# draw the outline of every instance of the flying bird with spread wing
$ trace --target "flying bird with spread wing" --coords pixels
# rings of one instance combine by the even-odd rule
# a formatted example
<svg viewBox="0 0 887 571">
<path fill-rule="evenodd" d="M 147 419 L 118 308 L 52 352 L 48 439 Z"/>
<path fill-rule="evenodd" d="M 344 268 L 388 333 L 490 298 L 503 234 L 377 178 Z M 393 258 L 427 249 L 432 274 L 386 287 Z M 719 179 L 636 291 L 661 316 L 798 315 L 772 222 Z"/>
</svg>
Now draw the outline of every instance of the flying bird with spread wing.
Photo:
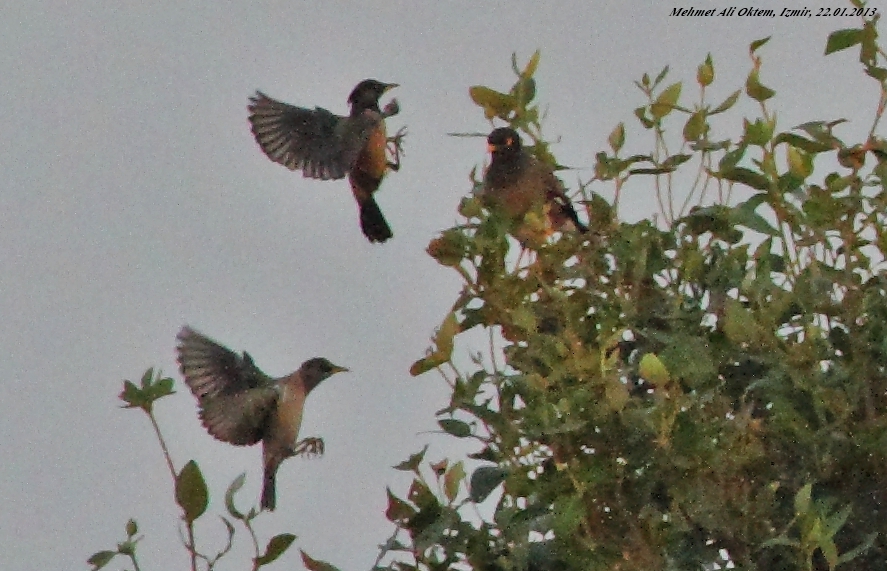
<svg viewBox="0 0 887 571">
<path fill-rule="evenodd" d="M 347 116 L 340 116 L 320 107 L 310 109 L 293 106 L 271 98 L 261 92 L 252 97 L 248 107 L 252 133 L 263 152 L 273 161 L 294 171 L 301 170 L 305 177 L 323 180 L 338 179 L 348 176 L 353 195 L 358 205 L 362 232 L 370 242 L 381 243 L 391 238 L 393 233 L 374 198 L 387 171 L 400 169 L 401 140 L 405 134 L 403 128 L 392 138 L 387 137 L 385 119 L 400 112 L 397 100 L 393 99 L 380 111 L 379 100 L 383 94 L 399 85 L 367 79 L 355 86 L 348 98 L 351 113 Z M 393 162 L 388 159 L 389 150 L 393 156 Z"/>
<path fill-rule="evenodd" d="M 295 372 L 277 379 L 268 376 L 258 369 L 248 353 L 238 354 L 185 325 L 177 336 L 178 362 L 186 383 L 198 401 L 200 419 L 210 435 L 221 441 L 239 446 L 250 445 L 262 442 L 264 475 L 261 505 L 263 509 L 274 510 L 276 505 L 276 472 L 285 458 L 304 453 L 323 453 L 323 442 L 318 437 L 298 440 L 305 400 L 309 393 L 331 375 L 349 370 L 322 358 L 314 358 L 304 362 Z"/>
</svg>

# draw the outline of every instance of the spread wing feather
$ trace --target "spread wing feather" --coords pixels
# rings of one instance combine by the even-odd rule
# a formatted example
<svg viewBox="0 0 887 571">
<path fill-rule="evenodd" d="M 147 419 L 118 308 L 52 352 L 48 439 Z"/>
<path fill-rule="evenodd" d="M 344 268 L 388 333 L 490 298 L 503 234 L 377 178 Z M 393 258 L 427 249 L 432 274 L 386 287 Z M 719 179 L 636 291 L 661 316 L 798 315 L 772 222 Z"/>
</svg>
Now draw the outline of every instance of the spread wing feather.
<svg viewBox="0 0 887 571">
<path fill-rule="evenodd" d="M 304 177 L 326 180 L 343 178 L 350 170 L 367 140 L 373 127 L 383 119 L 378 112 L 368 110 L 355 117 L 341 117 L 317 106 L 314 110 L 289 105 L 258 92 L 251 99 L 248 108 L 252 132 L 262 151 L 272 160 L 292 170 L 302 170 Z"/>
<path fill-rule="evenodd" d="M 256 367 L 248 353 L 239 355 L 211 339 L 186 326 L 182 328 L 177 337 L 178 364 L 187 384 L 199 401 L 222 395 L 234 395 L 251 389 L 269 387 L 273 385 L 273 380 Z"/>
<path fill-rule="evenodd" d="M 279 393 L 275 387 L 263 387 L 248 390 L 234 395 L 223 395 L 201 401 L 200 420 L 211 436 L 219 440 L 236 445 L 249 445 L 257 443 L 265 436 L 271 415 L 276 406 Z"/>
</svg>

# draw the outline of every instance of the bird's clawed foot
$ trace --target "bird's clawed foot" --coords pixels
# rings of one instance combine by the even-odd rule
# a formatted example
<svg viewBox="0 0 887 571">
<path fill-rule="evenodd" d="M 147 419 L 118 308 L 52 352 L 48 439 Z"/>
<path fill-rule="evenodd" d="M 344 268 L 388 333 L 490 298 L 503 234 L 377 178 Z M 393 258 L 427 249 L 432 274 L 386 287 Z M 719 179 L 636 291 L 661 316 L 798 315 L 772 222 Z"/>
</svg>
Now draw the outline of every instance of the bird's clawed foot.
<svg viewBox="0 0 887 571">
<path fill-rule="evenodd" d="M 401 127 L 394 136 L 387 138 L 387 150 L 390 155 L 392 155 L 394 162 L 389 161 L 387 165 L 390 170 L 398 171 L 400 167 L 400 157 L 405 154 L 403 151 L 402 143 L 407 133 L 406 127 Z"/>
<path fill-rule="evenodd" d="M 309 437 L 297 442 L 293 455 L 295 456 L 304 455 L 309 457 L 312 456 L 323 456 L 325 449 L 325 447 L 323 439 L 318 437 Z"/>
<path fill-rule="evenodd" d="M 386 104 L 382 111 L 383 118 L 391 117 L 399 113 L 400 109 L 399 104 L 396 98 L 393 98 L 390 102 Z"/>
</svg>

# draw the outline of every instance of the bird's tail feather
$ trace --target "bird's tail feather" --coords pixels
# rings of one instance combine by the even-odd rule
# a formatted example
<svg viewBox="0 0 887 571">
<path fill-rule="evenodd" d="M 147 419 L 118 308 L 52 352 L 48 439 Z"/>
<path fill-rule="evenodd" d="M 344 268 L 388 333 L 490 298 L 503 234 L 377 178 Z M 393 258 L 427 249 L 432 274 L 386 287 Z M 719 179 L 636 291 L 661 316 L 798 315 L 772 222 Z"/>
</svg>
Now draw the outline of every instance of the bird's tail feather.
<svg viewBox="0 0 887 571">
<path fill-rule="evenodd" d="M 588 232 L 589 228 L 581 222 L 575 209 L 571 203 L 560 201 L 553 206 L 549 212 L 549 219 L 554 230 L 563 230 L 570 227 L 567 225 L 571 222 L 573 227 L 580 233 L 584 234 Z"/>
<path fill-rule="evenodd" d="M 276 504 L 276 472 L 277 466 L 272 466 L 266 465 L 264 471 L 264 476 L 262 493 L 261 498 L 261 508 L 271 511 L 275 510 Z"/>
<path fill-rule="evenodd" d="M 569 205 L 567 209 L 567 216 L 573 223 L 576 227 L 579 232 L 583 234 L 588 232 L 589 230 L 588 226 L 587 226 L 580 221 L 577 213 L 575 209 L 572 205 Z"/>
<path fill-rule="evenodd" d="M 378 205 L 372 196 L 370 196 L 360 202 L 360 220 L 361 228 L 365 236 L 372 242 L 384 242 L 391 238 L 393 234 Z"/>
</svg>

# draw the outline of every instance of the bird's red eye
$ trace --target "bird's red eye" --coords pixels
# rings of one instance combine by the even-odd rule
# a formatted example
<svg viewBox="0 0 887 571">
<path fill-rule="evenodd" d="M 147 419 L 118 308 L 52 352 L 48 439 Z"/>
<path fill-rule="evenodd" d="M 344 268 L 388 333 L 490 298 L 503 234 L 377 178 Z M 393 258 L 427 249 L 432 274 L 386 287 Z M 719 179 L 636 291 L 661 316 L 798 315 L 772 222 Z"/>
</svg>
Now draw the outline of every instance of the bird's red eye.
<svg viewBox="0 0 887 571">
<path fill-rule="evenodd" d="M 514 142 L 514 140 L 510 137 L 506 139 L 506 146 L 509 147 L 513 146 Z"/>
</svg>

